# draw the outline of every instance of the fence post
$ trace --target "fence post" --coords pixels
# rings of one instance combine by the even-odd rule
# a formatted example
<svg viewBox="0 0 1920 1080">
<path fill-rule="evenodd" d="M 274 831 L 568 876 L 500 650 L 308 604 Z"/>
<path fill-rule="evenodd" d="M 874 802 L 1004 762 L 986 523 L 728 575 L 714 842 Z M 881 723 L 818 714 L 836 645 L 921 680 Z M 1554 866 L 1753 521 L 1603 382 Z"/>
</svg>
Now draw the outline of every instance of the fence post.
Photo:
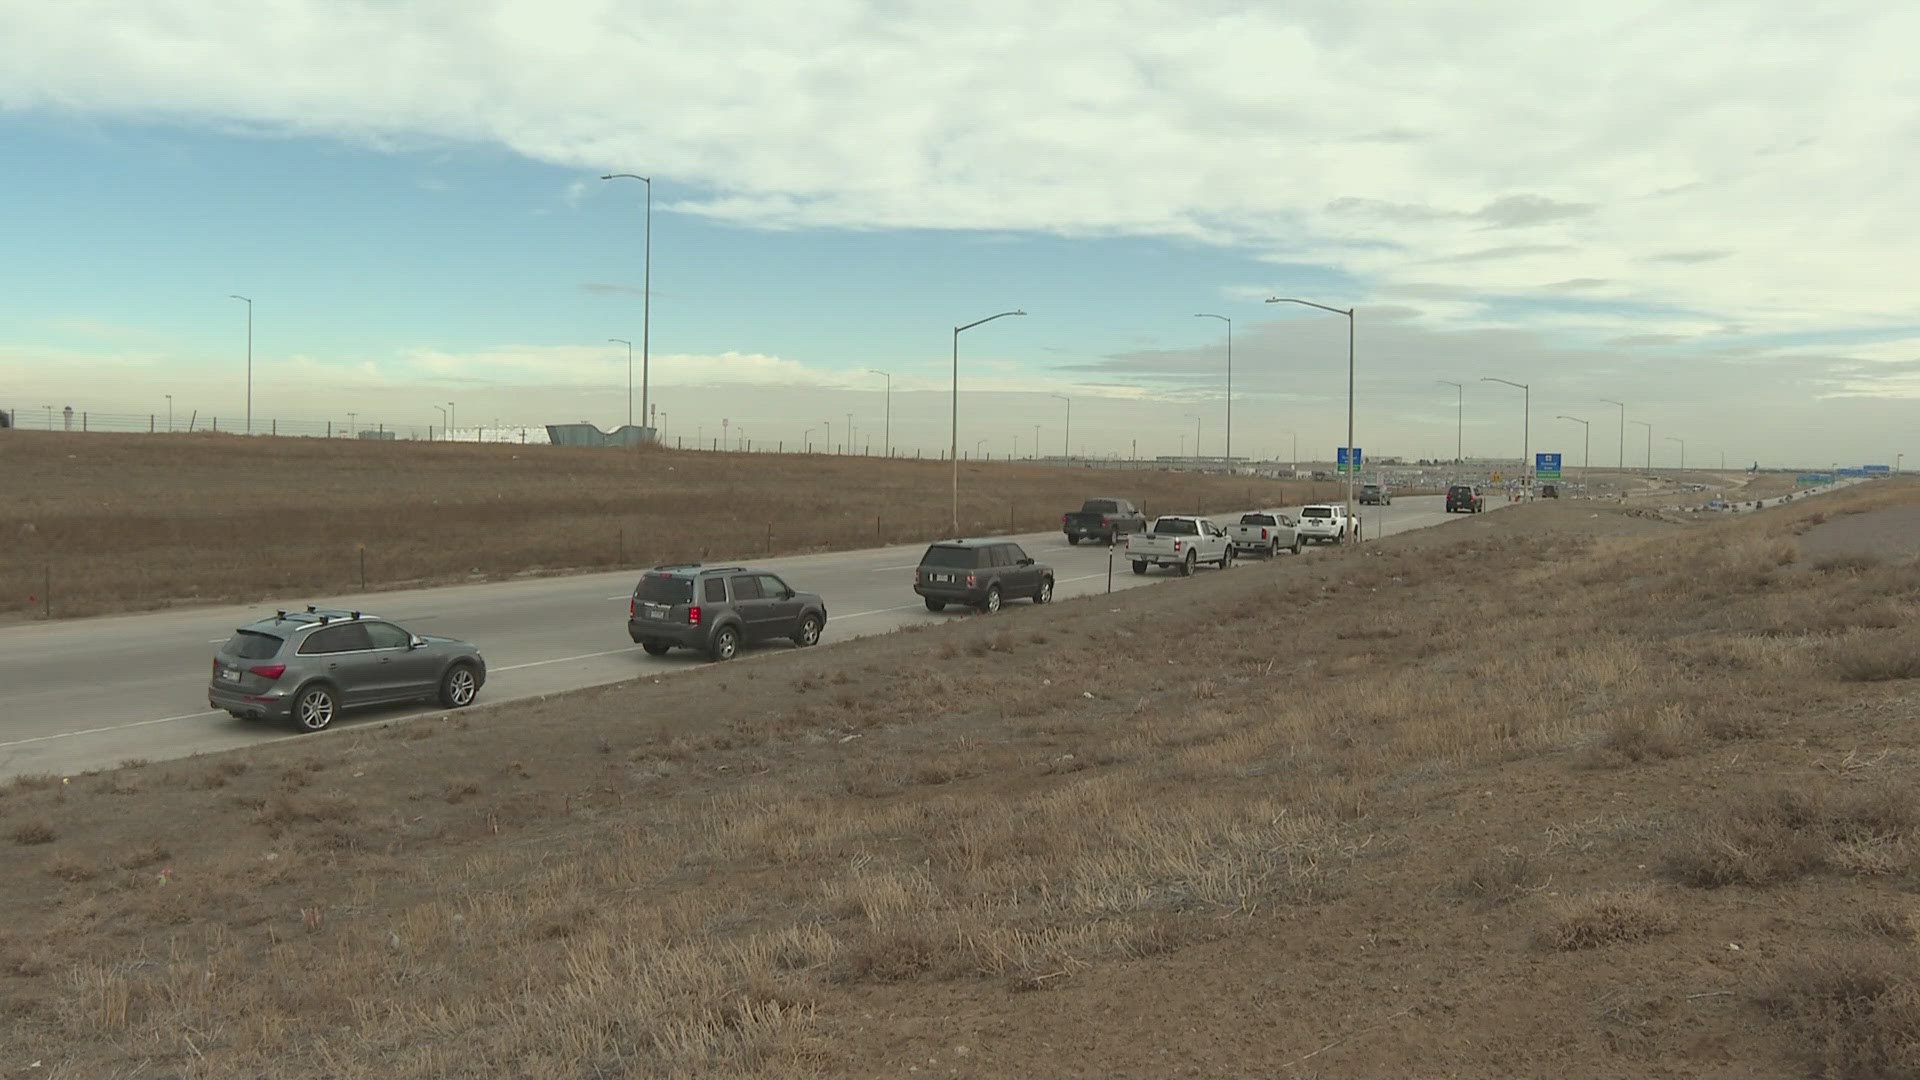
<svg viewBox="0 0 1920 1080">
<path fill-rule="evenodd" d="M 155 418 L 154 414 L 150 414 L 150 420 L 149 433 L 154 433 L 156 429 L 155 422 Z"/>
<path fill-rule="evenodd" d="M 49 563 L 44 566 L 43 593 L 43 612 L 45 618 L 50 619 L 51 615 L 51 572 Z"/>
<path fill-rule="evenodd" d="M 363 594 L 366 590 L 366 548 L 364 544 L 360 544 L 358 552 L 359 560 L 359 566 L 360 586 Z"/>
<path fill-rule="evenodd" d="M 767 525 L 766 540 L 766 550 L 770 555 L 773 545 L 773 524 L 770 520 Z"/>
<path fill-rule="evenodd" d="M 876 512 L 876 541 L 884 541 L 884 535 L 882 529 L 882 515 Z"/>
<path fill-rule="evenodd" d="M 88 431 L 88 411 L 84 410 L 82 412 L 83 428 L 82 426 L 83 433 Z"/>
<path fill-rule="evenodd" d="M 780 454 L 784 454 L 784 440 L 780 440 L 777 444 L 777 448 L 776 453 Z"/>
<path fill-rule="evenodd" d="M 218 425 L 217 416 L 213 417 L 212 416 L 211 429 L 214 433 L 218 431 Z"/>
</svg>

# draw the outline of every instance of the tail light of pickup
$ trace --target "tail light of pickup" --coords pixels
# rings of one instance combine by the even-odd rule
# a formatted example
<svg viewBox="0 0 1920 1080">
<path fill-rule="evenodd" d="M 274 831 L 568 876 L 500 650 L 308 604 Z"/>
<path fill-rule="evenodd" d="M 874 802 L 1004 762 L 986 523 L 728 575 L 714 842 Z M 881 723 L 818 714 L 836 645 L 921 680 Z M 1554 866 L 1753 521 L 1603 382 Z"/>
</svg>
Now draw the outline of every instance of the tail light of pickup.
<svg viewBox="0 0 1920 1080">
<path fill-rule="evenodd" d="M 1179 553 L 1182 550 L 1184 541 L 1174 540 L 1172 549 L 1175 553 Z"/>
</svg>

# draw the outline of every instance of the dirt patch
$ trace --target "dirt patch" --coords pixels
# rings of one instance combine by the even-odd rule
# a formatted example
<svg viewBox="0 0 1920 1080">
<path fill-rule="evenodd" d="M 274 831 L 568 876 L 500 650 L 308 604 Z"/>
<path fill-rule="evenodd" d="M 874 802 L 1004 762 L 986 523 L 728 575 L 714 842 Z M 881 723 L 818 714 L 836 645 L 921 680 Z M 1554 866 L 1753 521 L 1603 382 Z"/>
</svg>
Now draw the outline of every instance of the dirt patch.
<svg viewBox="0 0 1920 1080">
<path fill-rule="evenodd" d="M 1847 620 L 1868 596 L 1911 617 L 1920 591 L 1897 567 L 1798 572 L 1799 508 L 1696 527 L 1620 517 L 1639 536 L 1579 537 L 1567 509 L 1527 507 L 1443 530 L 1276 564 L 596 690 L 200 759 L 69 778 L 27 777 L 0 790 L 9 873 L 0 877 L 0 999 L 10 1043 L 53 1075 L 526 1076 L 1233 1076 L 1783 1075 L 1824 1067 L 1872 1076 L 1914 1056 L 1915 804 L 1905 796 L 1920 774 L 1920 684 L 1847 679 L 1832 648 L 1901 633 Z"/>
<path fill-rule="evenodd" d="M 1860 568 L 1882 561 L 1910 559 L 1920 555 L 1920 505 L 1904 505 L 1839 516 L 1815 525 L 1799 538 L 1801 556 L 1811 567 Z"/>
</svg>

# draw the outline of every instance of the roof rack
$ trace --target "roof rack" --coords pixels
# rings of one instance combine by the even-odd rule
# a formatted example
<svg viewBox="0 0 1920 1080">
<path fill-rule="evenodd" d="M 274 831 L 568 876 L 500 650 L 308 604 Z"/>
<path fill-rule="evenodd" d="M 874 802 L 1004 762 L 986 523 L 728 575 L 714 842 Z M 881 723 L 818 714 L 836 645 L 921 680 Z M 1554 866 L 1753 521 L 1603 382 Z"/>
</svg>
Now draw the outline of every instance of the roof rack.
<svg viewBox="0 0 1920 1080">
<path fill-rule="evenodd" d="M 696 562 L 691 563 L 672 563 L 656 565 L 653 569 L 656 571 L 662 571 L 699 568 L 703 564 Z"/>
<path fill-rule="evenodd" d="M 702 567 L 701 572 L 706 573 L 739 572 L 743 572 L 746 568 L 742 566 L 721 566 L 717 567 Z"/>
</svg>

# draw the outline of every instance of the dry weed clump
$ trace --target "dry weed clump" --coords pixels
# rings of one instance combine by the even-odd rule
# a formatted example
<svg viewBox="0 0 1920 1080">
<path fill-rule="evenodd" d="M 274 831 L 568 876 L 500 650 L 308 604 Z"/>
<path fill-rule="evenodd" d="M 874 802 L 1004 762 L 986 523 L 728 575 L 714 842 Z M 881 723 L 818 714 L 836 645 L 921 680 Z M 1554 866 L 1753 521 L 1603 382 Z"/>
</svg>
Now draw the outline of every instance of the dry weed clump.
<svg viewBox="0 0 1920 1080">
<path fill-rule="evenodd" d="M 1544 887 L 1551 879 L 1534 859 L 1517 849 L 1506 848 L 1480 860 L 1469 868 L 1455 886 L 1459 894 L 1489 906 L 1504 905 Z"/>
<path fill-rule="evenodd" d="M 1757 996 L 1761 1005 L 1792 1028 L 1813 1071 L 1832 1080 L 1881 1080 L 1920 1075 L 1920 970 L 1909 948 L 1862 944 L 1852 948 L 1816 955 L 1782 968 Z"/>
<path fill-rule="evenodd" d="M 1898 874 L 1913 871 L 1920 855 L 1920 806 L 1908 788 L 1886 785 L 1831 795 L 1791 788 L 1756 795 L 1713 819 L 1665 857 L 1664 868 L 1669 876 L 1684 884 L 1708 889 L 1732 885 L 1763 886 L 1781 884 L 1826 869 L 1865 875 Z"/>
<path fill-rule="evenodd" d="M 1555 904 L 1540 939 L 1547 948 L 1562 951 L 1593 949 L 1620 942 L 1633 942 L 1672 932 L 1678 927 L 1678 921 L 1671 907 L 1663 898 L 1648 890 L 1606 892 L 1562 899 Z"/>
<path fill-rule="evenodd" d="M 1829 649 L 1831 670 L 1842 680 L 1854 682 L 1876 682 L 1920 678 L 1920 633 L 1909 632 L 1900 634 L 1850 635 L 1834 642 Z"/>
<path fill-rule="evenodd" d="M 44 819 L 37 819 L 16 824 L 9 832 L 10 839 L 17 845 L 28 846 L 52 843 L 57 835 L 51 822 Z"/>
</svg>

